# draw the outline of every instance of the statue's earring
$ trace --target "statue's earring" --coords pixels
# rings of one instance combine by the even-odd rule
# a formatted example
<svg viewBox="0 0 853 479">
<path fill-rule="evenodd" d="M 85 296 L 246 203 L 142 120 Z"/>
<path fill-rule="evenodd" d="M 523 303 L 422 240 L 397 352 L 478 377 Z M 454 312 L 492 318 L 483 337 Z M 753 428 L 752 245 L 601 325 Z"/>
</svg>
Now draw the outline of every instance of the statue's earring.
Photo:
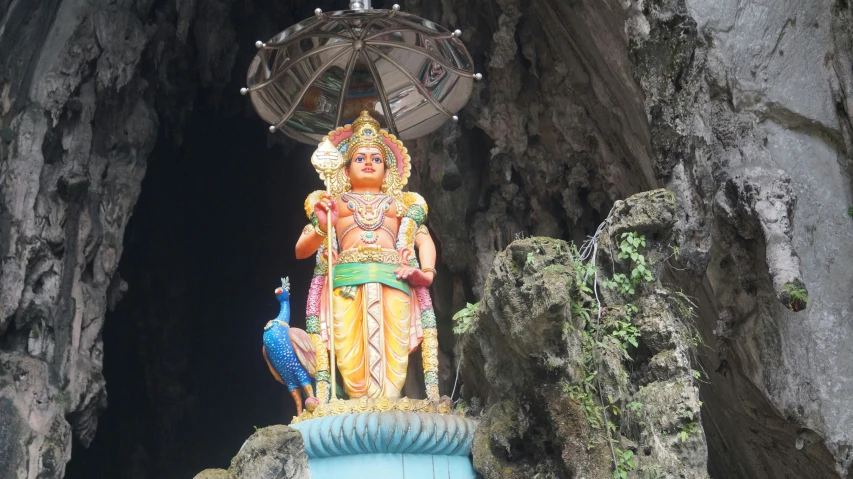
<svg viewBox="0 0 853 479">
<path fill-rule="evenodd" d="M 389 176 L 387 171 L 386 171 L 381 187 L 381 191 L 387 193 L 388 187 L 388 178 Z"/>
</svg>

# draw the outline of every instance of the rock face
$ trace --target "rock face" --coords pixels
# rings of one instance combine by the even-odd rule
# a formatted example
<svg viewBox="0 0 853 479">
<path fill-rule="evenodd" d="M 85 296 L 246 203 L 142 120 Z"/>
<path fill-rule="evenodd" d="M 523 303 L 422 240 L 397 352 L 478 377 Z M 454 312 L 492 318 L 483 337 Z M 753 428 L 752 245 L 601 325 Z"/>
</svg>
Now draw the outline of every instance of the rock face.
<svg viewBox="0 0 853 479">
<path fill-rule="evenodd" d="M 708 279 L 704 287 L 692 289 L 700 297 L 703 334 L 717 353 L 704 357 L 705 368 L 718 371 L 703 389 L 706 404 L 722 434 L 710 435 L 711 473 L 724 477 L 828 477 L 849 472 L 851 443 L 850 392 L 853 380 L 845 371 L 853 359 L 846 343 L 853 331 L 849 322 L 851 271 L 844 265 L 853 253 L 853 245 L 845 240 L 853 231 L 847 211 L 853 200 L 850 182 L 851 128 L 850 10 L 847 2 L 789 2 L 766 9 L 757 2 L 636 1 L 630 50 L 646 99 L 658 175 L 685 205 L 679 226 L 685 265 Z M 728 461 L 732 453 L 742 459 Z"/>
<path fill-rule="evenodd" d="M 689 308 L 675 308 L 679 297 L 653 280 L 637 286 L 632 296 L 601 290 L 607 301 L 599 306 L 592 278 L 586 277 L 580 254 L 563 241 L 537 237 L 515 241 L 495 257 L 476 320 L 462 338 L 463 397 L 483 410 L 473 449 L 475 467 L 485 478 L 562 477 L 612 478 L 614 452 L 619 458 L 631 453 L 633 465 L 619 464 L 632 477 L 704 477 L 707 469 L 707 451 L 700 421 L 699 391 L 691 372 L 691 333 Z M 670 194 L 659 191 L 618 202 L 607 222 L 607 232 L 599 237 L 599 265 L 624 231 L 641 232 L 650 239 L 643 252 L 666 251 L 675 219 L 675 205 Z M 637 324 L 635 343 L 619 340 L 620 325 Z M 596 313 L 602 305 L 606 308 L 601 316 Z"/>
<path fill-rule="evenodd" d="M 308 458 L 304 450 L 304 445 L 301 433 L 286 426 L 272 426 L 258 431 L 250 437 L 232 461 L 228 473 L 236 479 L 309 479 Z"/>
<path fill-rule="evenodd" d="M 105 406 L 101 332 L 108 306 L 118 300 L 126 286 L 116 272 L 123 245 L 124 229 L 140 191 L 140 184 L 157 134 L 158 117 L 142 96 L 144 81 L 133 74 L 145 45 L 146 32 L 135 11 L 115 6 L 89 7 L 82 2 L 13 2 L 5 2 L 0 38 L 0 60 L 4 68 L 0 76 L 2 140 L 0 146 L 0 330 L 2 341 L 0 356 L 0 401 L 14 437 L 0 465 L 0 477 L 62 477 L 69 458 L 72 432 L 86 446 L 95 436 L 98 416 Z M 120 36 L 122 42 L 106 41 Z"/>
<path fill-rule="evenodd" d="M 591 231 L 590 217 L 602 216 L 614 199 L 657 185 L 666 185 L 683 205 L 678 224 L 679 269 L 666 274 L 700 302 L 698 327 L 713 353 L 700 355 L 711 380 L 701 388 L 713 427 L 709 427 L 710 472 L 713 477 L 834 477 L 848 472 L 851 463 L 849 401 L 853 379 L 844 371 L 853 359 L 846 343 L 853 333 L 849 322 L 851 273 L 846 258 L 853 257 L 849 238 L 853 225 L 847 213 L 853 199 L 849 177 L 851 148 L 851 11 L 847 1 L 790 2 L 768 7 L 759 2 L 642 0 L 598 3 L 497 2 L 488 53 L 484 59 L 487 83 L 472 103 L 461 133 L 450 131 L 421 140 L 418 156 L 429 159 L 419 172 L 422 188 L 444 199 L 432 203 L 438 237 L 466 254 L 443 256 L 451 270 L 470 273 L 477 298 L 493 256 L 518 233 L 580 238 Z M 443 18 L 467 20 L 476 32 L 485 28 L 460 12 Z M 492 153 L 486 162 L 472 153 L 486 147 Z M 466 135 L 464 128 L 475 126 L 486 136 Z M 448 217 L 471 228 L 447 228 Z M 634 84 L 639 84 L 643 105 L 636 103 Z M 641 108 L 647 121 L 631 122 Z M 624 153 L 625 165 L 607 161 Z M 447 175 L 463 177 L 460 182 L 444 181 Z"/>
<path fill-rule="evenodd" d="M 847 0 L 788 1 L 684 0 L 450 0 L 439 2 L 408 0 L 402 8 L 460 30 L 484 78 L 458 122 L 409 145 L 416 163 L 411 186 L 430 202 L 430 226 L 441 245 L 442 265 L 435 296 L 444 358 L 454 355 L 448 318 L 468 300 L 485 299 L 487 279 L 497 255 L 518 236 L 537 235 L 580 241 L 597 227 L 619 199 L 665 185 L 681 205 L 672 234 L 680 254 L 661 275 L 697 299 L 697 327 L 709 348 L 698 355 L 708 376 L 701 389 L 711 477 L 832 477 L 849 472 L 853 456 L 851 314 L 853 235 L 851 175 L 853 91 L 853 13 Z M 176 157 L 161 153 L 182 144 L 188 119 L 204 104 L 213 122 L 244 113 L 248 107 L 237 92 L 255 41 L 310 15 L 316 5 L 270 0 L 48 0 L 37 2 L 0 0 L 0 426 L 0 477 L 62 477 L 74 435 L 85 447 L 95 436 L 98 415 L 106 405 L 102 330 L 107 312 L 129 287 L 117 274 L 126 241 L 124 234 L 149 163 L 167 168 Z M 172 406 L 193 373 L 184 366 L 191 351 L 152 315 L 133 316 L 155 352 L 176 361 L 142 360 L 143 396 L 159 406 L 139 412 L 147 423 L 166 425 L 190 405 Z M 649 374 L 663 381 L 684 364 L 666 355 L 649 357 Z M 159 258 L 164 291 L 181 291 L 168 273 L 183 266 L 165 254 Z M 509 369 L 542 373 L 542 360 L 513 353 Z M 488 383 L 468 374 L 465 387 L 491 399 Z M 545 453 L 545 466 L 554 470 L 582 463 Z M 451 361 L 443 361 L 441 386 L 450 391 L 455 376 Z M 152 295 L 140 302 L 174 312 L 168 298 Z M 181 432 L 163 426 L 170 449 L 180 450 Z M 128 464 L 141 459 L 132 445 L 113 456 Z M 213 134 L 203 141 L 220 145 L 248 140 Z M 518 404 L 519 398 L 497 396 L 489 405 Z M 662 388 L 647 399 L 674 397 L 675 389 Z M 661 297 L 646 298 L 648 311 L 660 311 Z M 271 197 L 280 202 L 275 185 L 265 185 Z M 320 1 L 324 11 L 344 6 Z M 181 458 L 161 461 L 166 470 Z M 576 380 L 569 365 L 562 375 Z M 188 332 L 189 322 L 174 327 Z"/>
<path fill-rule="evenodd" d="M 227 471 L 222 469 L 207 469 L 196 475 L 194 479 L 310 479 L 310 473 L 308 467 L 308 458 L 305 452 L 303 439 L 300 432 L 286 426 L 273 426 L 259 430 L 248 439 L 238 453 L 233 459 L 230 467 Z"/>
</svg>

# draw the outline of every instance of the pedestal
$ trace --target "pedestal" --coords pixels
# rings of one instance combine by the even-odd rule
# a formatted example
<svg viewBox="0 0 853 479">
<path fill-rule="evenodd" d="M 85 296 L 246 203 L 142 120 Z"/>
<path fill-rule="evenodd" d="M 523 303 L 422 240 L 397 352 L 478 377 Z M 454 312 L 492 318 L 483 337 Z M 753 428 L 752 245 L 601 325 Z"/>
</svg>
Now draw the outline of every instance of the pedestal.
<svg viewBox="0 0 853 479">
<path fill-rule="evenodd" d="M 472 479 L 477 477 L 470 458 L 471 445 L 476 422 L 456 415 L 433 412 L 403 411 L 373 411 L 334 415 L 303 420 L 291 426 L 302 433 L 313 479 Z"/>
</svg>

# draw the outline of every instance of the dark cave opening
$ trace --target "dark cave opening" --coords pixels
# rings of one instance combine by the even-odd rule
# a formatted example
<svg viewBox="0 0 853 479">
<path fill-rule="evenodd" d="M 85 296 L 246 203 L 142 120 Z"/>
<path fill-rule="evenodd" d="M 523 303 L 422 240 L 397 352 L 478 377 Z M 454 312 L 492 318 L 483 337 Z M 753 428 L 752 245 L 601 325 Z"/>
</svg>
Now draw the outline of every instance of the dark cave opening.
<svg viewBox="0 0 853 479">
<path fill-rule="evenodd" d="M 226 117 L 199 106 L 184 131 L 184 144 L 176 148 L 163 135 L 151 158 L 139 200 L 127 229 L 119 273 L 129 284 L 129 291 L 108 316 L 104 330 L 105 366 L 109 405 L 101 416 L 96 437 L 88 449 L 76 442 L 66 478 L 121 477 L 187 478 L 208 467 L 224 467 L 255 428 L 288 422 L 296 412 L 286 388 L 272 378 L 260 352 L 263 325 L 279 312 L 273 292 L 284 275 L 292 277 L 292 325 L 304 328 L 304 311 L 313 260 L 295 261 L 293 247 L 306 222 L 302 203 L 309 192 L 323 187 L 308 160 L 313 149 L 288 143 L 267 146 L 269 136 L 261 123 L 236 116 Z"/>
</svg>

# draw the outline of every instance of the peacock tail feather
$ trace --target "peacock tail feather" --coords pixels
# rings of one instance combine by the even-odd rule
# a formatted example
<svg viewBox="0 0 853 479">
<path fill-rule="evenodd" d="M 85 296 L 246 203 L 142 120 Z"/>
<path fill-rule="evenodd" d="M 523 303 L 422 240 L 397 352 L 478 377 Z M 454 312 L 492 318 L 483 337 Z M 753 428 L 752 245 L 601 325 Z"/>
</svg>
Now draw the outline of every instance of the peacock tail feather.
<svg viewBox="0 0 853 479">
<path fill-rule="evenodd" d="M 290 328 L 290 338 L 293 349 L 299 361 L 312 378 L 316 376 L 317 370 L 317 360 L 315 346 L 312 340 L 306 332 L 297 328 Z"/>
</svg>

